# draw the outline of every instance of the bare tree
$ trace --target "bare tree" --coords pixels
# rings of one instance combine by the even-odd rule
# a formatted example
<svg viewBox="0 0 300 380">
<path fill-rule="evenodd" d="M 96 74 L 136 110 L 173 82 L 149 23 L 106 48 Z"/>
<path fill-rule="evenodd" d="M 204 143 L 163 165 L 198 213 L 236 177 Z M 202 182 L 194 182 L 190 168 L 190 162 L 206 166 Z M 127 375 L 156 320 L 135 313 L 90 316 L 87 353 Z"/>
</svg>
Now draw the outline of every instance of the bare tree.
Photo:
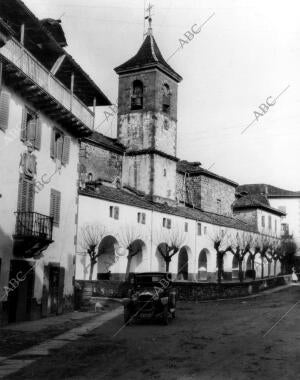
<svg viewBox="0 0 300 380">
<path fill-rule="evenodd" d="M 214 246 L 215 251 L 216 249 L 217 255 L 217 264 L 218 270 L 217 277 L 218 283 L 220 283 L 222 279 L 223 276 L 224 278 L 224 257 L 227 252 L 232 252 L 232 238 L 229 234 L 228 231 L 223 229 L 224 230 L 219 230 L 217 234 L 212 238 Z"/>
<path fill-rule="evenodd" d="M 120 245 L 124 247 L 128 251 L 127 260 L 126 273 L 125 278 L 128 279 L 131 267 L 132 260 L 134 256 L 135 256 L 141 252 L 143 247 L 143 237 L 144 235 L 140 229 L 135 226 L 129 225 L 122 226 L 118 234 L 119 242 L 120 240 Z"/>
<path fill-rule="evenodd" d="M 240 282 L 244 281 L 243 280 L 243 269 L 242 267 L 243 261 L 246 255 L 250 252 L 251 244 L 251 238 L 252 240 L 250 233 L 244 231 L 240 233 L 237 233 L 235 239 L 231 239 L 231 249 L 229 249 L 237 259 L 238 263 L 239 277 Z"/>
<path fill-rule="evenodd" d="M 166 266 L 166 272 L 169 272 L 169 267 L 173 257 L 178 253 L 180 248 L 184 245 L 185 239 L 185 234 L 183 229 L 179 225 L 175 225 L 174 228 L 170 229 L 164 228 L 156 234 L 156 241 L 158 246 L 158 250 L 164 261 Z"/>
<path fill-rule="evenodd" d="M 253 278 L 255 278 L 255 258 L 261 251 L 261 246 L 260 242 L 259 237 L 258 235 L 254 237 L 254 236 L 251 235 L 250 247 L 249 251 L 249 255 L 251 262 L 251 269 L 253 273 Z"/>
<path fill-rule="evenodd" d="M 101 253 L 97 248 L 102 240 L 106 234 L 106 230 L 105 226 L 96 223 L 92 224 L 86 224 L 83 225 L 80 229 L 79 236 L 79 243 L 82 248 L 84 252 L 88 254 L 90 259 L 90 267 L 89 280 L 92 280 L 93 272 L 95 264 L 96 264 Z"/>
</svg>

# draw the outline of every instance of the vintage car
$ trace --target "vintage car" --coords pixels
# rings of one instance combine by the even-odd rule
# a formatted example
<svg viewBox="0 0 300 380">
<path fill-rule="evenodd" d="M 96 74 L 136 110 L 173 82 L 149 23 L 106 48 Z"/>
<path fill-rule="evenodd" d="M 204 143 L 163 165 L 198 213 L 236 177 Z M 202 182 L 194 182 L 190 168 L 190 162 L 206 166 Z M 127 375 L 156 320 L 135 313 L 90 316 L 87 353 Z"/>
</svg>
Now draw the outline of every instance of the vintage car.
<svg viewBox="0 0 300 380">
<path fill-rule="evenodd" d="M 175 318 L 176 298 L 176 291 L 172 286 L 171 274 L 156 272 L 150 272 L 146 273 L 142 273 L 130 274 L 129 280 L 130 286 L 128 293 L 128 298 L 124 300 L 124 320 L 126 325 L 139 319 L 154 319 L 159 318 L 164 324 L 168 324 L 170 319 Z"/>
</svg>

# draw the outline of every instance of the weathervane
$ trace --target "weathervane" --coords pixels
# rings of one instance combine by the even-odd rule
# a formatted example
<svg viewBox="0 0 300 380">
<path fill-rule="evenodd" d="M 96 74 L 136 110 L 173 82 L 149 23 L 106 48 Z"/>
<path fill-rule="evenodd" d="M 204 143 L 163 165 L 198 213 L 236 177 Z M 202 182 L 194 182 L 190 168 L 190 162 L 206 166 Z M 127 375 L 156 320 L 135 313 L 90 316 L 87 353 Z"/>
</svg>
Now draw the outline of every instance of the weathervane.
<svg viewBox="0 0 300 380">
<path fill-rule="evenodd" d="M 152 12 L 151 12 L 153 7 L 155 6 L 149 3 L 148 8 L 145 9 L 145 12 L 148 12 L 148 14 L 149 15 L 145 16 L 145 20 L 148 20 L 148 29 L 147 33 L 144 33 L 144 35 L 151 35 L 152 33 Z"/>
</svg>

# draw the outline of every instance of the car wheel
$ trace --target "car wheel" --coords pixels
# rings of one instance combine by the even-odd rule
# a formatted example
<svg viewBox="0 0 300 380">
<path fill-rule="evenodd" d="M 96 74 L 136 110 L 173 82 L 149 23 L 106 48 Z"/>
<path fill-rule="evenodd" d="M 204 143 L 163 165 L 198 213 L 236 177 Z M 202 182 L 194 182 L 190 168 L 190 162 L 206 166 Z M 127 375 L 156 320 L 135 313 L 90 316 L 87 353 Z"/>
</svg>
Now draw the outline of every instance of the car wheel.
<svg viewBox="0 0 300 380">
<path fill-rule="evenodd" d="M 124 310 L 124 323 L 128 325 L 131 321 L 130 322 L 131 318 L 131 315 L 130 311 L 126 308 Z"/>
<path fill-rule="evenodd" d="M 168 306 L 167 304 L 164 308 L 163 313 L 163 321 L 164 325 L 168 325 L 169 323 L 169 313 Z"/>
</svg>

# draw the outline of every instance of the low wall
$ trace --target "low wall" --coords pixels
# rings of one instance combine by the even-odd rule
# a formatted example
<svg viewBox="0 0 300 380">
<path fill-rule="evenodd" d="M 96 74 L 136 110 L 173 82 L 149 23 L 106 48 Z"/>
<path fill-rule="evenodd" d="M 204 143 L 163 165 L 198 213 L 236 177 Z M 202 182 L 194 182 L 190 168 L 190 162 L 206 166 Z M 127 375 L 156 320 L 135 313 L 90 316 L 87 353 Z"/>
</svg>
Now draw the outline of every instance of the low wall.
<svg viewBox="0 0 300 380">
<path fill-rule="evenodd" d="M 177 289 L 178 299 L 186 301 L 196 301 L 242 297 L 257 293 L 268 289 L 287 284 L 291 281 L 291 275 L 287 275 L 283 276 L 273 277 L 251 281 L 246 281 L 242 283 L 238 282 L 218 283 L 207 282 L 173 281 L 173 286 Z M 126 297 L 131 284 L 120 281 L 105 280 L 89 281 L 80 280 L 76 282 L 76 309 L 90 302 L 91 297 L 101 297 L 122 298 Z"/>
</svg>

